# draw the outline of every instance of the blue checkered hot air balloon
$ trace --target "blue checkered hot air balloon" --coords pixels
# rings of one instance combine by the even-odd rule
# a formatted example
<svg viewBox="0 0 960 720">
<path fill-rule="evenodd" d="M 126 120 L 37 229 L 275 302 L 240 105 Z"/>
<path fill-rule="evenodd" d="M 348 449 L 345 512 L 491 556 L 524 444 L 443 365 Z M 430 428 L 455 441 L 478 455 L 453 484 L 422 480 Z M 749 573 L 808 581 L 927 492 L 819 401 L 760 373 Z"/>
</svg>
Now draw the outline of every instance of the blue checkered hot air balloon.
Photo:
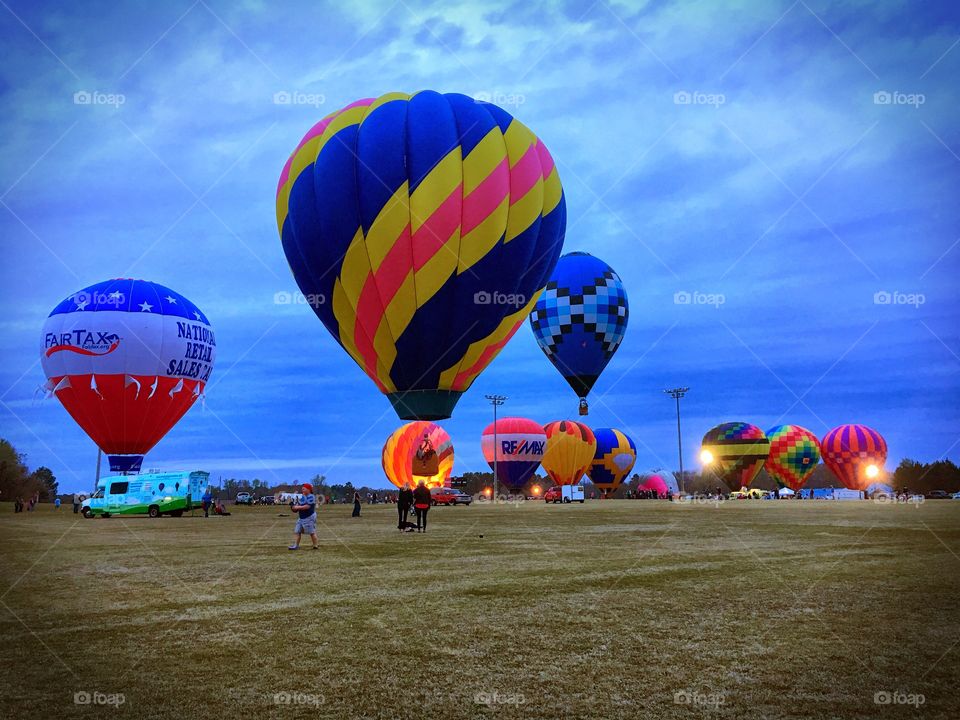
<svg viewBox="0 0 960 720">
<path fill-rule="evenodd" d="M 628 304 L 624 287 L 619 277 L 606 263 L 587 253 L 573 252 L 561 257 L 530 317 L 531 325 L 539 346 L 580 398 L 580 415 L 587 414 L 586 397 L 621 343 L 627 326 Z"/>
</svg>

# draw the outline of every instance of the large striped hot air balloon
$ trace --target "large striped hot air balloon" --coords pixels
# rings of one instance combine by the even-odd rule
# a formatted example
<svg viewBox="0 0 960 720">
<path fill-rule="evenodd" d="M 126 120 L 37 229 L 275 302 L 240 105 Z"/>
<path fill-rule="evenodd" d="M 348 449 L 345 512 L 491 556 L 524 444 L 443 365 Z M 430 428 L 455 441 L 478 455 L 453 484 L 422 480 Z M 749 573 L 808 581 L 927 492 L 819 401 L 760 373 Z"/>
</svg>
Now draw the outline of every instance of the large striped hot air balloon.
<svg viewBox="0 0 960 720">
<path fill-rule="evenodd" d="M 701 460 L 733 491 L 749 485 L 761 470 L 769 454 L 770 442 L 762 430 L 757 426 L 743 422 L 728 422 L 717 426 L 708 431 L 703 438 L 701 446 Z"/>
<path fill-rule="evenodd" d="M 503 347 L 531 311 L 561 252 L 566 219 L 564 196 L 557 171 L 546 147 L 530 130 L 499 107 L 460 95 L 426 91 L 413 94 L 394 93 L 355 102 L 321 120 L 304 136 L 281 171 L 276 198 L 277 220 L 284 251 L 299 287 L 327 329 L 389 399 L 402 419 L 434 420 L 449 417 L 460 396 Z"/>
<path fill-rule="evenodd" d="M 518 417 L 507 417 L 496 420 L 496 440 L 498 451 L 494 463 L 494 422 L 487 426 L 481 435 L 481 444 L 484 457 L 492 469 L 496 467 L 497 479 L 498 483 L 513 491 L 521 490 L 540 464 L 545 451 L 546 437 L 543 427 L 532 420 Z"/>
<path fill-rule="evenodd" d="M 441 427 L 435 423 L 426 421 L 418 421 L 404 424 L 388 437 L 382 451 L 382 467 L 388 479 L 399 489 L 408 484 L 414 485 L 421 480 L 429 487 L 446 485 L 452 470 L 454 459 L 454 448 L 449 434 Z"/>
<path fill-rule="evenodd" d="M 634 441 L 622 431 L 611 428 L 599 428 L 594 430 L 596 445 L 593 459 L 587 470 L 587 474 L 593 484 L 602 491 L 605 496 L 615 491 L 634 466 L 636 459 L 636 447 Z"/>
<path fill-rule="evenodd" d="M 864 425 L 848 424 L 839 426 L 829 431 L 821 441 L 820 446 L 824 463 L 848 489 L 862 490 L 877 479 L 887 458 L 887 445 L 885 439 L 875 430 Z"/>
<path fill-rule="evenodd" d="M 215 335 L 207 318 L 191 301 L 165 286 L 143 280 L 117 279 L 94 284 L 66 298 L 54 308 L 43 327 L 42 367 L 47 378 L 47 386 L 91 439 L 107 454 L 112 472 L 137 472 L 145 455 L 177 423 L 202 393 L 212 371 L 216 353 Z"/>
<path fill-rule="evenodd" d="M 540 348 L 580 398 L 580 415 L 586 415 L 588 408 L 586 398 L 599 376 L 618 348 L 625 334 L 628 317 L 627 297 L 619 276 L 604 262 L 585 252 L 573 252 L 561 257 L 530 317 L 531 326 Z"/>
<path fill-rule="evenodd" d="M 819 463 L 820 453 L 818 438 L 810 431 L 800 426 L 787 424 L 774 426 L 766 434 L 770 442 L 770 451 L 764 467 L 771 476 L 781 487 L 785 486 L 796 492 L 801 488 Z"/>
<path fill-rule="evenodd" d="M 558 485 L 573 485 L 578 484 L 592 460 L 596 447 L 596 439 L 591 429 L 581 422 L 563 420 L 549 423 L 543 427 L 547 438 L 546 450 L 541 462 L 542 466 L 552 480 Z"/>
</svg>

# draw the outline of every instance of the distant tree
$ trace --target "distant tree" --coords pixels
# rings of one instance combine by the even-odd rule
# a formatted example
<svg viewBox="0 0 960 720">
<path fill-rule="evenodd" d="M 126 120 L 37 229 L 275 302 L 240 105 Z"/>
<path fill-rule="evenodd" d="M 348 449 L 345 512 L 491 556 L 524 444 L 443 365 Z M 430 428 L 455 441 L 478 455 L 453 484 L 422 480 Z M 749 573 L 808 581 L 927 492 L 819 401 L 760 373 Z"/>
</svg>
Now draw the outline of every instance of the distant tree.
<svg viewBox="0 0 960 720">
<path fill-rule="evenodd" d="M 40 499 L 45 501 L 52 500 L 57 494 L 58 482 L 52 471 L 48 468 L 44 466 L 40 466 L 30 474 L 29 480 L 36 488 L 33 492 L 39 492 Z"/>
</svg>

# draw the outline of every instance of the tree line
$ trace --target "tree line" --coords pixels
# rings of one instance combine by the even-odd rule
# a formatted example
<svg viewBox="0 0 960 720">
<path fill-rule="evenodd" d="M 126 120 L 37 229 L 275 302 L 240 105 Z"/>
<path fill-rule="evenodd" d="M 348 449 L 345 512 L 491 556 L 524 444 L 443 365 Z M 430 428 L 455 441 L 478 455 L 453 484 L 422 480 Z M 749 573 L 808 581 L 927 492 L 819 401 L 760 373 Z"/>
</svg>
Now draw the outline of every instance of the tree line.
<svg viewBox="0 0 960 720">
<path fill-rule="evenodd" d="M 43 465 L 31 471 L 27 468 L 26 455 L 18 452 L 9 441 L 0 438 L 0 501 L 13 501 L 18 497 L 26 500 L 37 494 L 40 501 L 52 501 L 57 494 L 58 482 L 52 471 Z"/>
</svg>

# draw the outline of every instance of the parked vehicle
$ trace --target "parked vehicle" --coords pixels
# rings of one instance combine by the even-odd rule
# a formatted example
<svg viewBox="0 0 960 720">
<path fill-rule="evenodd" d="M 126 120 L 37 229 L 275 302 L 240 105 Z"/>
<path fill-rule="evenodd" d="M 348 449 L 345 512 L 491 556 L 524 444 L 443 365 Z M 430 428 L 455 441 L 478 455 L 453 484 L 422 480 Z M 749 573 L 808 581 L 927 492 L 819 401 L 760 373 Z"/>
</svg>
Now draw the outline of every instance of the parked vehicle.
<svg viewBox="0 0 960 720">
<path fill-rule="evenodd" d="M 456 505 L 461 504 L 469 506 L 473 499 L 471 496 L 459 489 L 446 487 L 435 487 L 430 489 L 432 505 Z"/>
<path fill-rule="evenodd" d="M 243 491 L 238 493 L 235 499 L 235 505 L 253 505 L 254 501 L 252 494 L 248 492 Z"/>
<path fill-rule="evenodd" d="M 933 490 L 926 496 L 930 499 L 946 499 L 951 496 L 945 491 L 941 490 Z"/>
<path fill-rule="evenodd" d="M 567 485 L 559 486 L 555 485 L 547 490 L 544 494 L 543 499 L 548 503 L 563 503 L 580 502 L 581 504 L 585 502 L 584 490 L 583 486 L 577 485 Z"/>
<path fill-rule="evenodd" d="M 556 503 L 561 502 L 562 498 L 561 486 L 552 486 L 544 493 L 543 498 L 546 503 Z"/>
<path fill-rule="evenodd" d="M 92 518 L 98 515 L 107 518 L 113 515 L 145 514 L 155 518 L 164 514 L 179 517 L 187 510 L 200 506 L 202 497 L 208 485 L 209 473 L 201 471 L 189 472 L 158 472 L 107 477 L 99 480 L 97 491 L 80 505 L 84 517 Z"/>
<path fill-rule="evenodd" d="M 264 495 L 257 500 L 258 504 L 267 505 L 274 505 L 276 499 L 274 495 Z"/>
</svg>

